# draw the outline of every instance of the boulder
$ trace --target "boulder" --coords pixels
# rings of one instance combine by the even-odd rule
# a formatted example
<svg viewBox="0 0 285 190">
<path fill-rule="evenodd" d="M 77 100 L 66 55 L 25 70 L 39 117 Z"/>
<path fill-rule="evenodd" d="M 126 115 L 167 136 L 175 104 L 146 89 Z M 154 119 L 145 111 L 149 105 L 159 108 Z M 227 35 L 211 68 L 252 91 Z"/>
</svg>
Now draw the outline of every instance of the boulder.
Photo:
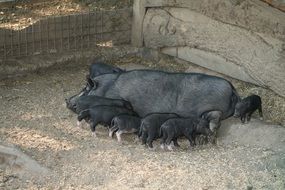
<svg viewBox="0 0 285 190">
<path fill-rule="evenodd" d="M 244 81 L 253 83 L 261 86 L 270 88 L 279 94 L 285 97 L 285 57 L 284 50 L 285 44 L 282 40 L 251 31 L 244 28 L 235 26 L 218 21 L 196 12 L 190 10 L 186 8 L 150 8 L 146 13 L 143 24 L 143 36 L 145 46 L 151 48 L 160 48 L 162 52 L 166 53 L 170 52 L 169 54 L 207 68 Z"/>
<path fill-rule="evenodd" d="M 148 48 L 156 49 L 166 54 L 174 56 L 231 77 L 258 85 L 264 87 L 268 87 L 285 98 L 285 13 L 259 0 L 204 0 L 200 1 L 188 0 L 135 0 L 134 12 L 138 12 L 140 14 L 134 14 L 134 22 L 137 27 L 133 27 L 133 45 L 139 46 L 143 45 Z"/>
</svg>

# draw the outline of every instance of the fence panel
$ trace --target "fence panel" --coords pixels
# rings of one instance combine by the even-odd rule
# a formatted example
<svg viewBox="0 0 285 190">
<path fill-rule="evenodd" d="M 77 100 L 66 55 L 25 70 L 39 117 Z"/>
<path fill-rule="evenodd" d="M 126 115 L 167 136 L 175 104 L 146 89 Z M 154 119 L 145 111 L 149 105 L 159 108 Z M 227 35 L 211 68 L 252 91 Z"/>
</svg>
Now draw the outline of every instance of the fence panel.
<svg viewBox="0 0 285 190">
<path fill-rule="evenodd" d="M 129 7 L 128 9 L 124 9 L 105 11 L 107 10 L 89 12 L 85 13 L 68 15 L 62 16 L 48 17 L 37 22 L 23 29 L 19 30 L 6 29 L 2 28 L 0 30 L 0 59 L 4 59 L 18 57 L 41 54 L 54 53 L 70 51 L 81 51 L 103 45 L 110 42 L 114 45 L 119 44 L 125 44 L 130 43 L 132 10 Z"/>
</svg>

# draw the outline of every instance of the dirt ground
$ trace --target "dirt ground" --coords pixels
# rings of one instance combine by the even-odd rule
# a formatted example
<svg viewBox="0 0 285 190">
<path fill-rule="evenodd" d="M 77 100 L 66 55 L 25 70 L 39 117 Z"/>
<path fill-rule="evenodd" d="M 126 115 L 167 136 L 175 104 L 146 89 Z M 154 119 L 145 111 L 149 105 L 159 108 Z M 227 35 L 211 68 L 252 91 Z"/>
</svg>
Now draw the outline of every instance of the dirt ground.
<svg viewBox="0 0 285 190">
<path fill-rule="evenodd" d="M 98 127 L 98 138 L 93 138 L 89 129 L 86 125 L 82 130 L 76 126 L 76 115 L 66 109 L 64 99 L 78 92 L 84 85 L 84 79 L 88 69 L 88 63 L 80 64 L 72 61 L 20 77 L 0 81 L 0 144 L 12 144 L 49 171 L 47 174 L 18 176 L 19 171 L 26 168 L 2 167 L 3 163 L 0 158 L 0 189 L 125 189 L 197 189 L 201 190 L 224 189 L 285 189 L 285 163 L 279 160 L 285 157 L 284 153 L 276 152 L 272 150 L 238 145 L 209 145 L 199 146 L 190 151 L 187 140 L 180 140 L 181 148 L 173 152 L 163 151 L 159 149 L 152 151 L 147 149 L 134 139 L 133 135 L 123 136 L 124 144 L 118 144 L 116 140 L 108 137 L 106 128 Z M 23 3 L 0 7 L 0 27 L 13 28 L 17 29 L 25 27 L 48 15 L 61 15 L 91 10 L 121 8 L 129 7 L 133 2 L 129 0 L 49 0 L 31 0 L 33 3 Z M 283 123 L 285 108 L 284 100 L 270 91 L 237 81 L 231 80 L 241 95 L 256 93 L 265 98 L 265 120 L 276 123 Z M 129 68 L 134 64 L 171 71 L 185 71 L 190 65 L 180 64 L 173 64 L 173 60 L 166 59 L 156 64 L 136 57 L 112 59 L 111 63 Z M 154 145 L 158 147 L 158 141 Z"/>
<path fill-rule="evenodd" d="M 115 139 L 109 139 L 106 128 L 98 127 L 98 138 L 92 137 L 90 130 L 86 125 L 82 130 L 76 126 L 76 116 L 66 109 L 64 99 L 76 93 L 83 87 L 88 65 L 71 62 L 63 65 L 54 67 L 21 77 L 0 81 L 0 142 L 6 144 L 12 144 L 37 161 L 50 171 L 48 175 L 32 178 L 28 176 L 18 177 L 16 171 L 0 168 L 0 180 L 0 188 L 7 189 L 175 189 L 199 189 L 204 190 L 209 189 L 285 189 L 285 164 L 272 161 L 273 155 L 283 159 L 285 154 L 267 149 L 256 148 L 248 146 L 230 145 L 209 145 L 199 146 L 190 151 L 186 140 L 181 140 L 181 148 L 173 152 L 163 151 L 158 148 L 154 151 L 149 150 L 136 141 L 133 135 L 123 136 L 124 144 L 118 144 Z M 111 62 L 119 65 L 128 62 L 123 59 L 118 59 Z M 138 64 L 142 63 L 139 58 L 133 58 L 130 62 Z M 180 70 L 170 65 L 169 70 Z M 149 66 L 159 68 L 159 64 L 155 66 L 149 62 Z M 154 145 L 158 147 L 158 141 Z"/>
</svg>

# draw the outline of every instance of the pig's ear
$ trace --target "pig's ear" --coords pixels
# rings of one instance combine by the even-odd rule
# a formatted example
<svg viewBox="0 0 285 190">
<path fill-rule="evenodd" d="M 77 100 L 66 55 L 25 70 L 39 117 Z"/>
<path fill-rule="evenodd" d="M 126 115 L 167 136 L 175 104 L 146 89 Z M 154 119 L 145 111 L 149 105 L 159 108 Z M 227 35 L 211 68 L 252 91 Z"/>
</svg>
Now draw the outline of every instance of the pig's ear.
<svg viewBox="0 0 285 190">
<path fill-rule="evenodd" d="M 119 73 L 123 72 L 123 70 L 119 68 L 113 68 L 113 73 Z"/>
<path fill-rule="evenodd" d="M 93 81 L 91 79 L 87 79 L 89 80 L 87 81 L 89 86 L 92 87 L 95 85 Z"/>
<path fill-rule="evenodd" d="M 92 80 L 91 80 L 93 84 L 93 86 L 92 87 L 96 89 L 99 85 L 98 81 Z"/>
<path fill-rule="evenodd" d="M 86 75 L 86 78 L 87 84 L 91 87 L 95 86 L 94 85 L 94 83 L 90 77 L 90 75 Z"/>
</svg>

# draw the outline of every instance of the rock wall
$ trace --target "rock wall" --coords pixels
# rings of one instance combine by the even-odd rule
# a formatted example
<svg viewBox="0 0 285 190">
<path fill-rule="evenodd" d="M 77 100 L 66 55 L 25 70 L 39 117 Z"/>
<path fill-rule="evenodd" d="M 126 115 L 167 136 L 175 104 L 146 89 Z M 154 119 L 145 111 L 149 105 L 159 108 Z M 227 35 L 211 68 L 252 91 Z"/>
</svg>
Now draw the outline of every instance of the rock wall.
<svg viewBox="0 0 285 190">
<path fill-rule="evenodd" d="M 139 45 L 143 44 L 147 47 L 161 50 L 162 52 L 179 58 L 244 81 L 253 83 L 261 86 L 268 87 L 284 97 L 285 97 L 285 13 L 277 9 L 273 8 L 258 0 L 242 0 L 238 1 L 218 0 L 207 0 L 197 1 L 191 0 L 163 1 L 159 0 L 149 1 L 135 1 L 135 7 L 140 7 L 140 16 L 144 19 L 139 19 L 136 14 L 134 20 L 138 26 L 137 29 L 141 28 L 141 32 L 136 33 L 136 39 L 133 38 L 134 45 Z M 142 7 L 146 7 L 145 12 L 141 11 Z"/>
</svg>

